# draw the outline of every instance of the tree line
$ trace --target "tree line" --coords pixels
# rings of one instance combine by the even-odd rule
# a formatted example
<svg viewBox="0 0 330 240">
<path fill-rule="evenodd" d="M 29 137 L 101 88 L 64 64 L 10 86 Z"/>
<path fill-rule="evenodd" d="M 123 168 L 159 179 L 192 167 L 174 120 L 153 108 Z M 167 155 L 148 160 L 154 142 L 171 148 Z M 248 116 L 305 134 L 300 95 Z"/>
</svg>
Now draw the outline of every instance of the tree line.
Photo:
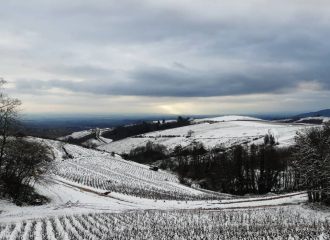
<svg viewBox="0 0 330 240">
<path fill-rule="evenodd" d="M 180 179 L 190 179 L 198 182 L 201 187 L 210 190 L 233 194 L 240 194 L 253 193 L 264 194 L 273 190 L 280 191 L 286 191 L 293 190 L 297 184 L 293 179 L 293 172 L 290 171 L 290 148 L 277 148 L 275 144 L 268 143 L 260 145 L 237 145 L 227 149 L 220 145 L 208 150 L 204 148 L 203 144 L 198 144 L 187 149 L 183 149 L 180 145 L 175 147 L 172 156 L 169 167 L 178 174 Z M 269 138 L 268 135 L 265 140 Z"/>
<path fill-rule="evenodd" d="M 263 194 L 270 192 L 283 192 L 303 190 L 307 190 L 310 202 L 323 202 L 330 205 L 330 121 L 321 127 L 317 127 L 309 128 L 302 132 L 298 133 L 295 138 L 295 143 L 289 147 L 279 147 L 274 138 L 271 134 L 267 134 L 264 138 L 264 143 L 257 145 L 254 144 L 250 145 L 245 144 L 237 145 L 227 148 L 222 145 L 215 146 L 214 148 L 206 149 L 203 144 L 199 143 L 184 148 L 180 145 L 175 146 L 173 151 L 169 151 L 166 147 L 148 142 L 146 147 L 139 147 L 131 151 L 126 157 L 129 159 L 143 163 L 151 163 L 156 162 L 160 168 L 168 169 L 178 174 L 180 181 L 185 184 L 196 183 L 201 187 L 210 190 L 226 193 L 243 195 L 248 193 Z"/>
</svg>

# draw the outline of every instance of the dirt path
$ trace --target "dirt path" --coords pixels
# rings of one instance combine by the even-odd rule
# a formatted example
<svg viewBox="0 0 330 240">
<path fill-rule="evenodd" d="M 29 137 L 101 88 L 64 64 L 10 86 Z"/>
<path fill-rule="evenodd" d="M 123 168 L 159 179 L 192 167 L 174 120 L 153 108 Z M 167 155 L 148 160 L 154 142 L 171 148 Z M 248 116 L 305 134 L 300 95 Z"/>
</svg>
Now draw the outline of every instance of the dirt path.
<svg viewBox="0 0 330 240">
<path fill-rule="evenodd" d="M 229 202 L 225 202 L 211 203 L 214 204 L 223 204 L 223 205 L 227 204 L 231 204 L 242 203 L 250 202 L 267 201 L 274 200 L 278 199 L 287 198 L 300 195 L 306 194 L 306 192 L 302 192 L 293 194 L 288 195 L 284 195 L 270 198 L 266 198 L 250 199 L 238 201 Z"/>
<path fill-rule="evenodd" d="M 51 151 L 53 158 L 54 161 L 56 159 L 55 154 L 53 150 L 50 146 L 47 146 L 47 148 Z"/>
<path fill-rule="evenodd" d="M 133 203 L 131 202 L 114 197 L 110 196 L 109 196 L 99 192 L 91 190 L 90 189 L 79 186 L 72 184 L 59 180 L 54 180 L 60 182 L 61 182 L 61 183 L 77 189 L 87 192 L 99 195 L 100 196 L 114 199 L 120 201 L 129 203 Z"/>
<path fill-rule="evenodd" d="M 301 205 L 298 203 L 282 203 L 284 204 L 268 205 L 251 206 L 238 207 L 240 206 L 236 207 L 219 208 L 204 209 L 200 209 L 200 210 L 207 211 L 226 210 L 232 210 L 247 209 L 264 208 L 278 207 L 282 206 L 286 206 Z"/>
<path fill-rule="evenodd" d="M 96 137 L 97 139 L 105 144 L 107 144 L 107 142 L 106 142 L 100 138 L 100 129 L 97 133 L 96 131 Z"/>
<path fill-rule="evenodd" d="M 301 204 L 299 203 L 283 203 L 281 204 L 275 204 L 273 205 L 267 204 L 255 206 L 238 206 L 221 208 L 221 207 L 210 208 L 206 208 L 184 209 L 175 209 L 178 210 L 194 210 L 209 211 L 230 210 L 250 209 L 263 208 L 279 207 L 284 206 L 292 206 Z M 221 203 L 222 202 L 215 203 L 211 203 L 214 204 L 218 204 L 222 205 L 235 204 L 264 201 L 264 202 L 278 199 L 289 198 L 295 196 L 306 194 L 305 192 L 301 193 L 298 193 L 287 195 L 270 198 L 260 199 L 248 199 L 244 201 L 227 202 Z M 128 203 L 135 203 L 118 198 L 106 195 L 102 193 L 86 188 L 65 182 L 60 180 L 55 180 L 57 181 L 68 186 L 87 192 L 99 195 L 100 196 L 114 199 L 120 201 Z M 159 209 L 145 209 L 145 211 L 151 211 L 155 210 L 160 211 L 167 211 L 169 210 Z M 128 210 L 131 211 L 137 211 L 135 210 Z M 140 210 L 142 209 L 138 209 L 136 210 Z"/>
<path fill-rule="evenodd" d="M 213 211 L 232 210 L 240 210 L 251 209 L 255 209 L 262 208 L 260 209 L 267 208 L 281 207 L 290 206 L 294 206 L 301 205 L 298 203 L 282 203 L 284 204 L 268 205 L 251 206 L 237 207 L 218 208 L 208 208 L 210 209 L 204 208 L 186 209 L 173 209 L 171 210 L 188 211 L 197 211 L 195 210 L 202 211 Z M 172 211 L 168 209 L 129 209 L 131 210 L 126 210 L 125 212 L 144 211 L 161 211 L 165 212 L 168 211 Z"/>
</svg>

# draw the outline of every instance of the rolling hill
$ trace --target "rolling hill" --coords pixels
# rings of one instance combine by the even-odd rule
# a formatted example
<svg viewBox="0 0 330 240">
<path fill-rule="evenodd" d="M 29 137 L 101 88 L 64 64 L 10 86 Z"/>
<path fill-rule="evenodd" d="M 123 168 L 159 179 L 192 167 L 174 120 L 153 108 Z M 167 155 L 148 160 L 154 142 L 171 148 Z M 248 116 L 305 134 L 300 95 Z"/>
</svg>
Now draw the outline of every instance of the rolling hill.
<svg viewBox="0 0 330 240">
<path fill-rule="evenodd" d="M 198 142 L 203 143 L 206 148 L 211 148 L 219 144 L 224 144 L 225 147 L 229 147 L 237 144 L 258 144 L 263 142 L 263 137 L 267 134 L 272 134 L 280 146 L 287 146 L 293 144 L 293 139 L 297 131 L 301 131 L 308 127 L 315 126 L 310 124 L 281 123 L 269 121 L 265 121 L 260 119 L 238 116 L 225 116 L 216 118 L 196 119 L 192 121 L 196 124 L 178 128 L 152 132 L 132 137 L 102 145 L 98 149 L 108 151 L 106 152 L 126 153 L 135 148 L 141 146 L 145 146 L 148 141 L 152 141 L 154 143 L 163 145 L 170 150 L 179 144 L 185 147 L 194 144 Z M 188 136 L 188 131 L 192 132 L 191 136 Z"/>
</svg>

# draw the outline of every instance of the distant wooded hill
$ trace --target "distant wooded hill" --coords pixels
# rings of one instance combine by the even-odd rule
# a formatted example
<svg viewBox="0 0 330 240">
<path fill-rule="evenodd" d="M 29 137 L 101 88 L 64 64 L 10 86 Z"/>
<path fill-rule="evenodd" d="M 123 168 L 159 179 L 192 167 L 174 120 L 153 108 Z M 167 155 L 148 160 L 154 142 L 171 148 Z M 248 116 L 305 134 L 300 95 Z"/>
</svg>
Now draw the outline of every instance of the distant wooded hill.
<svg viewBox="0 0 330 240">
<path fill-rule="evenodd" d="M 294 117 L 298 118 L 313 117 L 319 116 L 330 117 L 330 109 L 324 109 L 326 110 L 322 110 L 315 112 L 304 113 L 294 116 Z"/>
</svg>

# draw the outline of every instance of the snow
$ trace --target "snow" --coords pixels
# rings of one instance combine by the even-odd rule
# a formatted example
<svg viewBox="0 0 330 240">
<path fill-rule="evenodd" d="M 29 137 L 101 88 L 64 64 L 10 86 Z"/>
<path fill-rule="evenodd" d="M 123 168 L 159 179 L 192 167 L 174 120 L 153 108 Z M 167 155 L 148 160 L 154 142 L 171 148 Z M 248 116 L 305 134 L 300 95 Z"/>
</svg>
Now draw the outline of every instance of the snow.
<svg viewBox="0 0 330 240">
<path fill-rule="evenodd" d="M 199 142 L 203 143 L 206 148 L 212 148 L 222 143 L 226 147 L 236 144 L 259 144 L 263 142 L 263 137 L 267 134 L 273 134 L 280 147 L 292 145 L 297 131 L 301 131 L 315 125 L 309 125 L 279 123 L 267 121 L 259 121 L 258 119 L 234 116 L 225 116 L 227 117 L 212 118 L 220 120 L 212 123 L 200 121 L 200 123 L 178 128 L 153 132 L 142 135 L 144 137 L 132 137 L 117 141 L 98 147 L 98 149 L 108 151 L 106 152 L 127 153 L 136 147 L 145 146 L 148 141 L 158 144 L 162 144 L 170 150 L 179 144 L 184 147 Z M 193 131 L 192 137 L 187 137 L 188 131 Z M 225 120 L 223 123 L 221 119 Z"/>
<path fill-rule="evenodd" d="M 124 203 L 120 204 L 113 200 L 109 199 L 90 193 L 81 191 L 62 184 L 58 182 L 55 182 L 51 185 L 46 187 L 44 186 L 37 186 L 38 192 L 52 199 L 51 203 L 41 206 L 31 206 L 19 207 L 7 201 L 1 200 L 0 203 L 2 210 L 0 222 L 22 221 L 27 219 L 36 218 L 41 218 L 47 216 L 61 215 L 90 212 L 99 210 L 103 212 L 106 209 L 116 211 L 116 209 L 120 210 Z M 130 209 L 127 205 L 124 209 Z M 75 207 L 74 203 L 78 203 Z"/>
</svg>

